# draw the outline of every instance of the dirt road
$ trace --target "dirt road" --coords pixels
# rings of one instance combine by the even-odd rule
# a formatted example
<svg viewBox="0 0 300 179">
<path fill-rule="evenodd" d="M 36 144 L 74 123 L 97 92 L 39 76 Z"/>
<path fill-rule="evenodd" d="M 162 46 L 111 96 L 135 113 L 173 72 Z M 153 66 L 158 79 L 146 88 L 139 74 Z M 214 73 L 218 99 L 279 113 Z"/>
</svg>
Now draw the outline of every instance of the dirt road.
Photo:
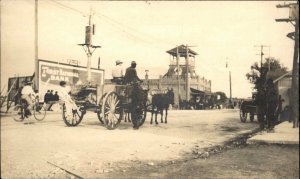
<svg viewBox="0 0 300 179">
<path fill-rule="evenodd" d="M 69 172 L 84 178 L 97 178 L 103 176 L 103 174 L 126 170 L 126 168 L 142 163 L 152 166 L 158 161 L 170 162 L 181 159 L 193 152 L 192 150 L 196 147 L 200 150 L 209 147 L 219 145 L 244 133 L 250 132 L 259 126 L 255 123 L 240 123 L 238 110 L 185 111 L 178 111 L 174 110 L 169 112 L 168 124 L 150 125 L 149 122 L 150 117 L 149 114 L 146 123 L 138 130 L 133 130 L 131 124 L 122 122 L 118 129 L 114 130 L 108 130 L 100 124 L 95 113 L 88 113 L 84 118 L 81 124 L 76 127 L 66 127 L 61 118 L 61 114 L 55 113 L 49 114 L 44 121 L 35 123 L 30 125 L 26 125 L 13 121 L 9 116 L 1 118 L 1 174 L 3 178 L 20 178 L 20 176 L 27 178 L 65 178 Z"/>
</svg>

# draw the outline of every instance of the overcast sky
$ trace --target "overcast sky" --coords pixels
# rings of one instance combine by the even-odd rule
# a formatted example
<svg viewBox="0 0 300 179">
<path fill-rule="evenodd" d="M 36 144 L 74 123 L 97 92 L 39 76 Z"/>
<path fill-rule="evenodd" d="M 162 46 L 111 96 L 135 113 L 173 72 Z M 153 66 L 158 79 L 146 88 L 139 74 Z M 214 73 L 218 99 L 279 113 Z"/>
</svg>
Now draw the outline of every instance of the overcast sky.
<svg viewBox="0 0 300 179">
<path fill-rule="evenodd" d="M 275 6 L 284 2 L 268 1 L 233 2 L 227 1 L 199 1 L 171 2 L 161 1 L 149 2 L 143 1 L 139 2 L 135 1 L 124 2 L 116 1 L 68 1 L 40 0 L 38 4 L 38 48 L 39 59 L 65 62 L 66 58 L 80 61 L 80 65 L 85 66 L 87 57 L 82 47 L 75 45 L 84 42 L 85 25 L 87 25 L 90 8 L 94 10 L 93 22 L 96 26 L 96 33 L 93 37 L 93 44 L 103 46 L 96 50 L 93 55 L 92 65 L 96 68 L 99 56 L 101 60 L 101 68 L 106 69 L 106 77 L 110 77 L 111 69 L 116 60 L 122 60 L 125 67 L 129 66 L 131 61 L 135 60 L 138 64 L 139 77 L 144 78 L 145 70 L 149 70 L 150 78 L 156 78 L 160 75 L 164 75 L 168 68 L 170 58 L 166 51 L 182 44 L 193 45 L 192 49 L 199 54 L 196 58 L 196 73 L 212 81 L 212 91 L 223 91 L 229 96 L 229 79 L 228 74 L 230 69 L 232 76 L 232 91 L 233 97 L 249 97 L 253 86 L 249 84 L 245 76 L 250 69 L 250 65 L 260 61 L 260 49 L 253 46 L 258 45 L 268 45 L 272 47 L 264 49 L 265 57 L 270 56 L 280 59 L 283 65 L 291 69 L 293 56 L 293 41 L 285 36 L 286 34 L 293 31 L 293 26 L 288 23 L 281 23 L 275 22 L 275 18 L 286 18 L 290 14 L 286 8 L 279 9 Z M 34 74 L 34 0 L 1 0 L 1 89 L 7 82 L 7 78 L 17 74 L 21 76 Z M 230 68 L 224 68 L 227 60 Z"/>
</svg>

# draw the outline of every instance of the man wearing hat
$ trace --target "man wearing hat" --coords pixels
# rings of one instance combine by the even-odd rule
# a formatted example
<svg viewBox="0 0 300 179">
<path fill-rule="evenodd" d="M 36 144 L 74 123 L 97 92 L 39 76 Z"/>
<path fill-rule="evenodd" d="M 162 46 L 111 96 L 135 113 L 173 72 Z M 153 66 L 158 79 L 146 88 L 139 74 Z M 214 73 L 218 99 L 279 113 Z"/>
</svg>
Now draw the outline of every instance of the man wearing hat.
<svg viewBox="0 0 300 179">
<path fill-rule="evenodd" d="M 112 78 L 113 76 L 112 82 L 114 82 L 118 84 L 122 84 L 123 80 L 123 72 L 122 63 L 124 63 L 119 60 L 117 60 L 116 63 L 115 67 L 112 70 Z"/>
<path fill-rule="evenodd" d="M 30 115 L 31 114 L 30 110 L 32 109 L 33 105 L 33 99 L 35 99 L 35 93 L 31 85 L 32 85 L 32 82 L 30 81 L 26 81 L 24 86 L 21 92 L 21 99 L 25 100 L 27 102 L 28 106 L 26 110 L 26 113 Z"/>
<path fill-rule="evenodd" d="M 136 69 L 136 65 L 137 65 L 135 61 L 132 61 L 131 64 L 131 66 L 126 69 L 126 71 L 124 79 L 124 83 L 126 84 L 130 84 L 131 82 L 138 81 L 142 82 L 137 75 Z"/>
<path fill-rule="evenodd" d="M 132 92 L 128 92 L 131 97 L 132 101 L 132 111 L 135 111 L 140 104 L 143 96 L 142 89 L 137 83 L 133 83 L 137 81 L 142 82 L 137 75 L 136 69 L 136 63 L 137 62 L 133 61 L 131 62 L 131 66 L 126 69 L 126 71 L 124 79 L 124 83 L 127 84 L 131 84 L 132 88 Z M 132 118 L 132 121 L 134 125 L 133 127 L 134 129 L 138 129 L 139 127 L 138 121 L 136 121 L 137 119 Z"/>
</svg>

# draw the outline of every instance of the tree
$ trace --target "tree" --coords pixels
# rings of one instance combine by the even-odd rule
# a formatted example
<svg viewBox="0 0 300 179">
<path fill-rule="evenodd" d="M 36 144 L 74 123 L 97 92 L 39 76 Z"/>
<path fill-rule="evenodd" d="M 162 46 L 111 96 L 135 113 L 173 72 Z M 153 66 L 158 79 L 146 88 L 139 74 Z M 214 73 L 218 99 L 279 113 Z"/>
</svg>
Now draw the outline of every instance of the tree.
<svg viewBox="0 0 300 179">
<path fill-rule="evenodd" d="M 287 67 L 285 67 L 281 64 L 279 59 L 277 59 L 270 57 L 271 58 L 266 58 L 266 60 L 262 65 L 262 66 L 270 69 L 267 74 L 267 78 L 271 78 L 274 80 L 279 77 L 287 73 L 288 71 Z M 246 74 L 246 76 L 250 83 L 255 84 L 255 87 L 253 88 L 257 89 L 257 80 L 259 79 L 260 75 L 261 68 L 256 61 L 250 68 L 251 68 L 251 71 Z"/>
</svg>

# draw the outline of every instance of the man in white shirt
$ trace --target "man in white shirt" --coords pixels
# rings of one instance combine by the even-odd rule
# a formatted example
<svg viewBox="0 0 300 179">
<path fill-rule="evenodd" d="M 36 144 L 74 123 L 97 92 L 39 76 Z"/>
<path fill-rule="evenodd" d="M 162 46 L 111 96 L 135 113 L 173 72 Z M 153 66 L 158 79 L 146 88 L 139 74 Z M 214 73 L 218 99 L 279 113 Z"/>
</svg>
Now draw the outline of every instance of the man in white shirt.
<svg viewBox="0 0 300 179">
<path fill-rule="evenodd" d="M 68 119 L 72 117 L 72 110 L 77 110 L 77 106 L 75 102 L 72 100 L 70 95 L 69 94 L 70 90 L 66 87 L 66 82 L 64 81 L 59 82 L 60 88 L 58 92 L 59 100 L 63 101 L 65 105 L 66 109 L 66 118 Z"/>
<path fill-rule="evenodd" d="M 28 104 L 27 111 L 28 114 L 31 114 L 30 110 L 32 109 L 33 105 L 33 101 L 35 98 L 35 94 L 34 89 L 33 91 L 31 84 L 32 86 L 32 82 L 28 81 L 29 82 L 24 82 L 26 83 L 21 92 L 21 99 L 25 100 L 27 103 Z"/>
<path fill-rule="evenodd" d="M 112 70 L 112 78 L 113 76 L 112 82 L 114 82 L 118 84 L 122 84 L 124 75 L 123 72 L 122 62 L 119 60 L 116 61 L 116 65 Z"/>
</svg>

